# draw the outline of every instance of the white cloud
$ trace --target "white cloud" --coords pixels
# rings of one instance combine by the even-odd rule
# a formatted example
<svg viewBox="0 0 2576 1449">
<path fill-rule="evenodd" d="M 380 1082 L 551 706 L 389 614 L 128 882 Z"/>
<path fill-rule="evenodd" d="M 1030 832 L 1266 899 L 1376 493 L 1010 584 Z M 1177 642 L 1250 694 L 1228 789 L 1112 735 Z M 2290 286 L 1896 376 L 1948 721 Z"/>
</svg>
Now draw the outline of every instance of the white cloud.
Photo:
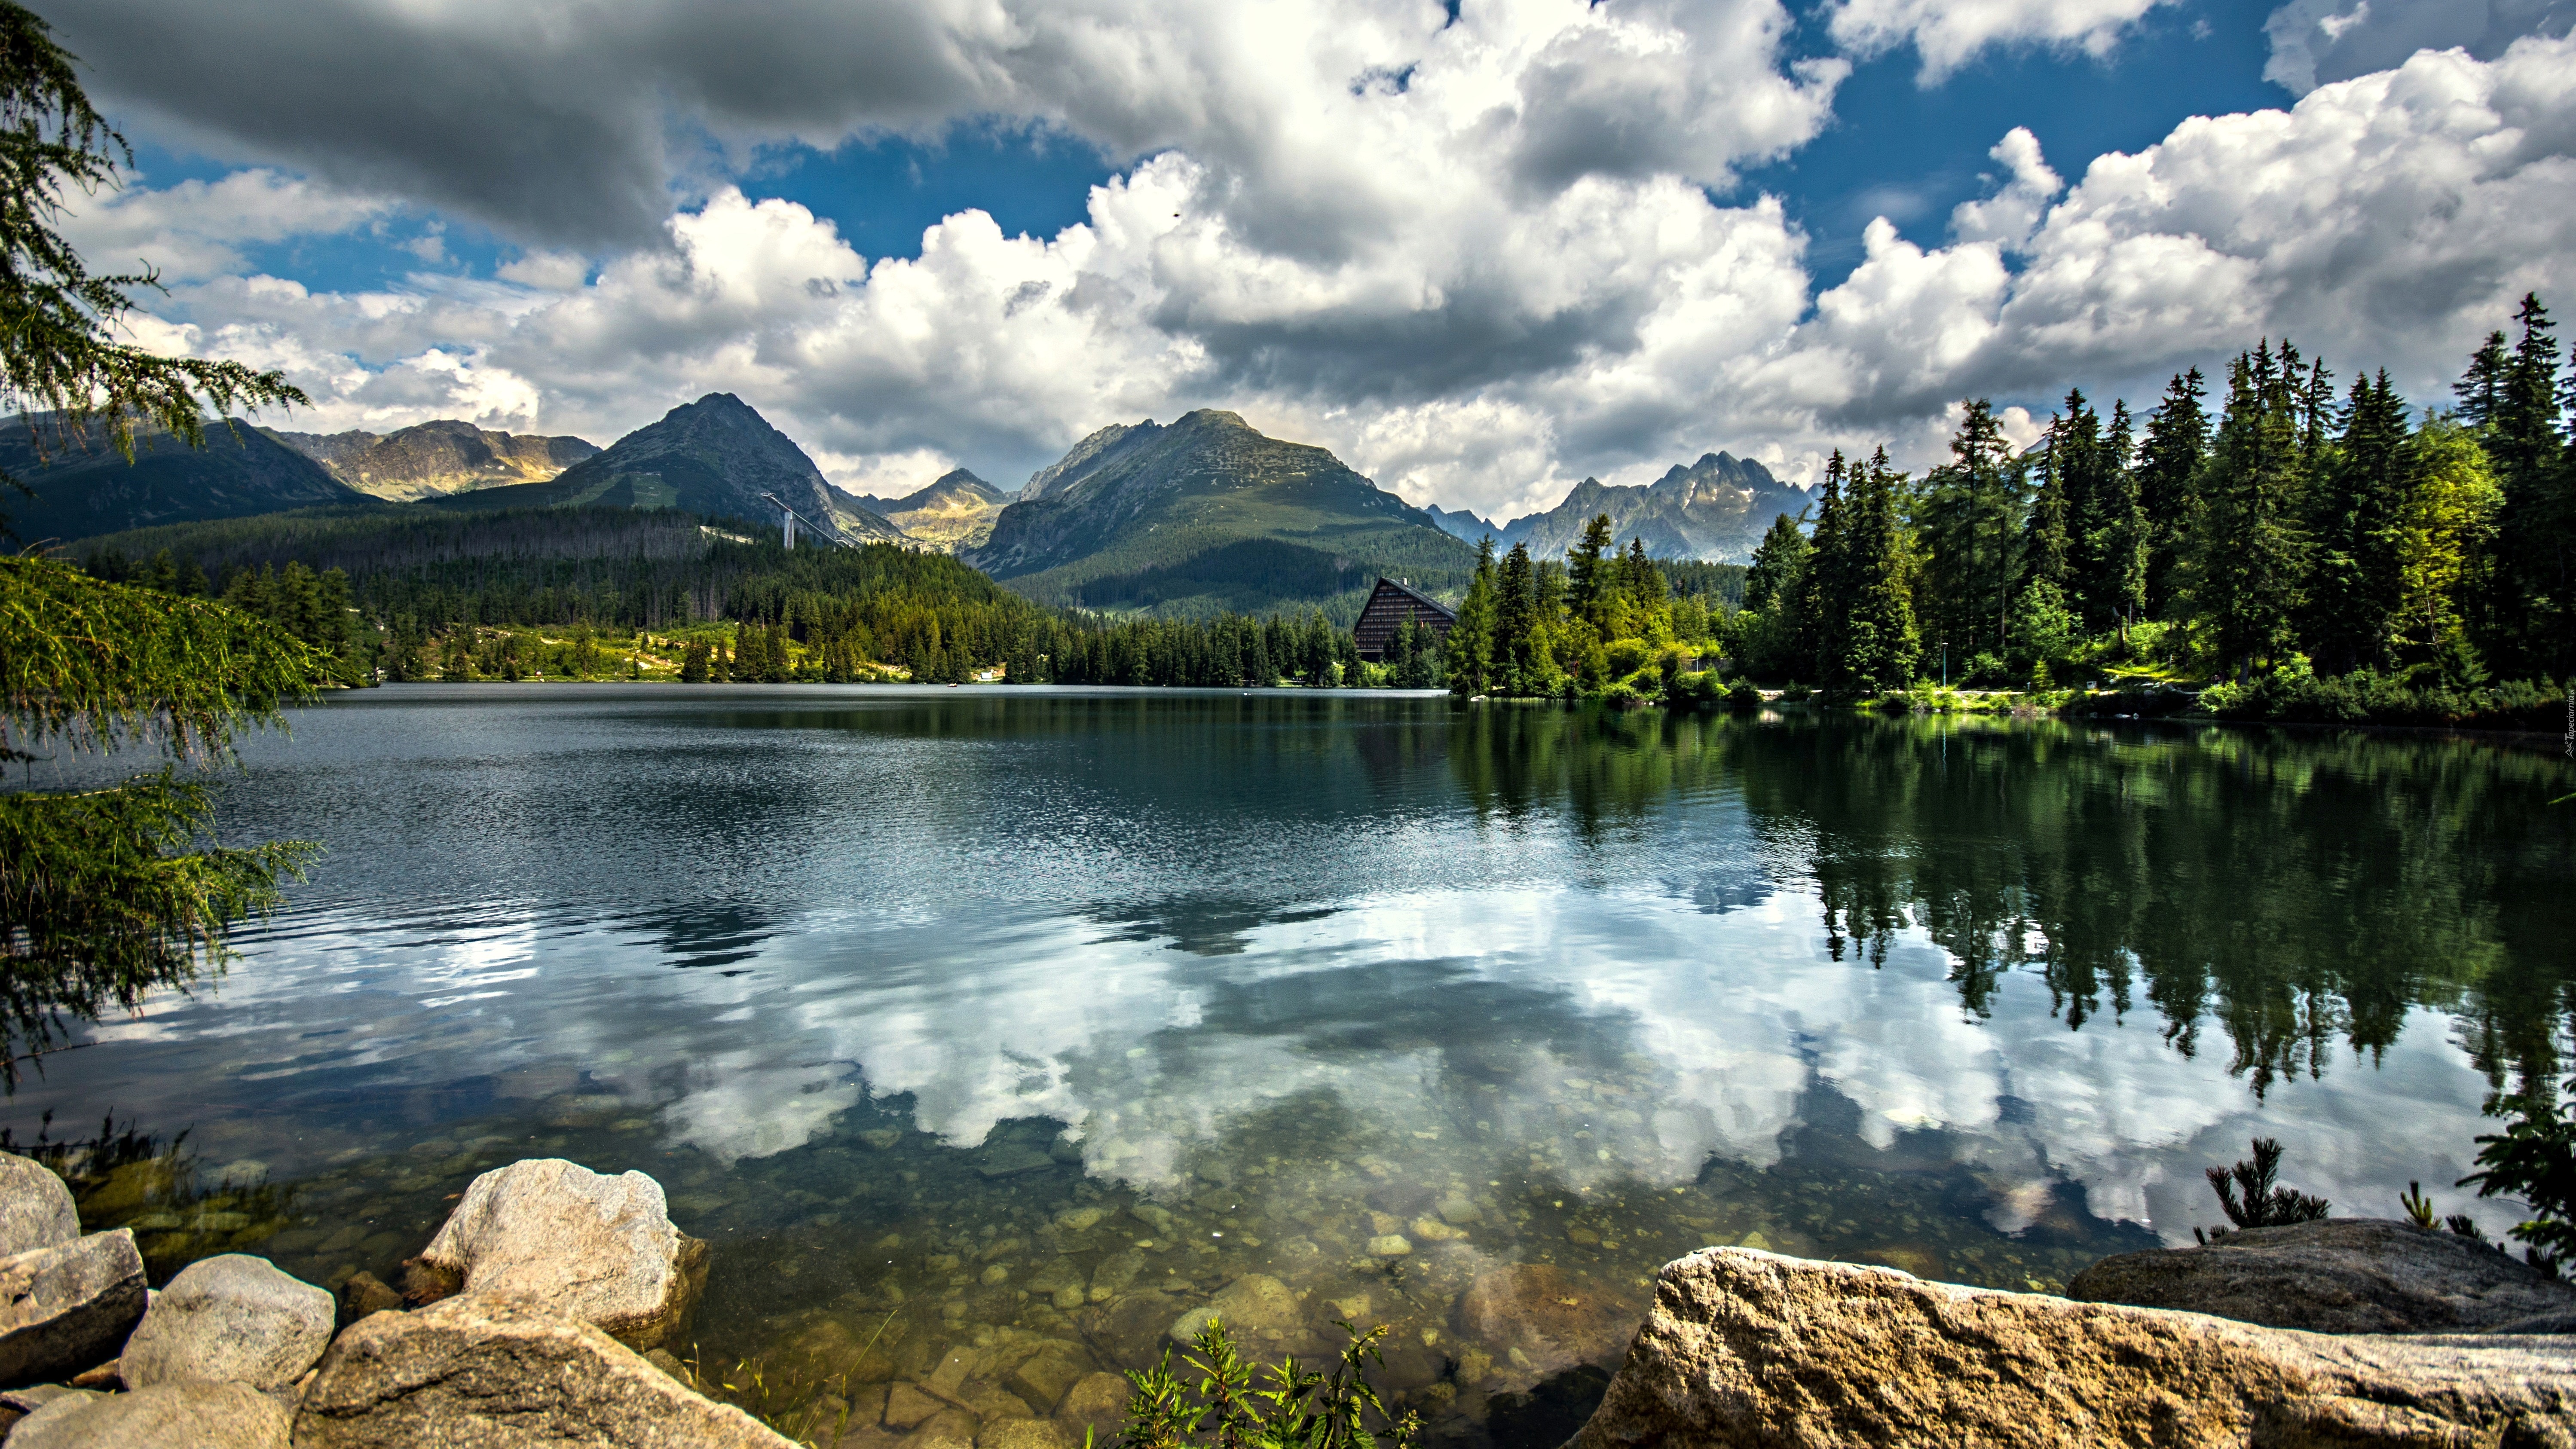
<svg viewBox="0 0 2576 1449">
<path fill-rule="evenodd" d="M 2078 50 L 2098 57 L 2110 54 L 2123 33 L 2163 0 L 1839 0 L 1833 7 L 1828 27 L 1836 42 L 1866 57 L 1912 42 L 1921 58 L 1921 80 L 1928 85 L 1944 79 L 1987 48 L 2037 46 Z"/>
<path fill-rule="evenodd" d="M 2421 49 L 2464 48 L 2477 59 L 2494 59 L 2515 40 L 2528 35 L 2565 36 L 2576 17 L 2576 0 L 2293 0 L 2272 12 L 2264 26 L 2271 50 L 2263 76 L 2301 97 L 2321 85 L 2395 67 Z"/>
<path fill-rule="evenodd" d="M 666 219 L 662 244 L 604 254 L 531 253 L 489 282 L 429 275 L 374 293 L 316 293 L 289 281 L 216 276 L 181 288 L 169 317 L 195 346 L 286 366 L 321 402 L 312 425 L 373 427 L 469 409 L 607 440 L 711 389 L 740 392 L 855 486 L 883 490 L 957 462 L 1007 488 L 1094 427 L 1208 405 L 1234 407 L 1267 431 L 1325 445 L 1406 497 L 1503 514 L 1549 503 L 1586 473 L 1631 483 L 1720 446 L 1806 477 L 1828 449 L 1889 443 L 1904 466 L 1936 461 L 1960 397 L 2039 404 L 2071 384 L 2144 403 L 2168 373 L 2287 331 L 2342 372 L 2386 364 L 2418 400 L 2430 400 L 2526 287 L 2563 297 L 2576 282 L 2576 54 L 2565 41 L 2527 39 L 2489 63 L 2452 50 L 2313 92 L 2292 110 L 2192 119 L 2141 153 L 2098 157 L 2069 189 L 2023 129 L 2001 139 L 1997 193 L 1956 209 L 1938 246 L 1872 223 L 1860 267 L 1820 296 L 1810 288 L 1805 237 L 1768 197 L 1721 205 L 1701 183 L 1811 133 L 1836 77 L 1779 70 L 1775 9 L 1753 4 L 1684 18 L 1531 3 L 1469 9 L 1455 27 L 1406 34 L 1404 82 L 1350 68 L 1385 36 L 1324 34 L 1295 14 L 1254 11 L 1241 33 L 1180 27 L 1128 56 L 1142 76 L 1245 76 L 1240 105 L 1188 110 L 1176 91 L 1085 114 L 1093 131 L 1201 128 L 1093 190 L 1084 221 L 1051 237 L 1008 236 L 983 211 L 961 211 L 925 231 L 917 256 L 868 259 L 805 206 L 725 188 Z M 1632 158 L 1618 141 L 1743 93 L 1743 113 L 1681 127 Z M 119 204 L 183 214 L 185 197 L 155 191 Z M 1280 54 L 1258 77 L 1238 51 Z"/>
<path fill-rule="evenodd" d="M 190 180 L 159 189 L 140 184 L 90 197 L 74 197 L 61 230 L 95 270 L 134 270 L 146 263 L 171 282 L 235 274 L 247 266 L 241 247 L 301 236 L 340 234 L 386 218 L 395 208 L 380 198 L 355 195 L 263 168 L 233 172 L 213 182 Z"/>
<path fill-rule="evenodd" d="M 2046 163 L 2036 137 L 2027 128 L 2015 127 L 1988 154 L 2005 166 L 2009 179 L 2001 191 L 1991 198 L 1961 204 L 1952 211 L 1952 233 L 1961 241 L 1989 241 L 2005 252 L 2022 251 L 2053 200 L 2065 189 L 2062 179 Z"/>
</svg>

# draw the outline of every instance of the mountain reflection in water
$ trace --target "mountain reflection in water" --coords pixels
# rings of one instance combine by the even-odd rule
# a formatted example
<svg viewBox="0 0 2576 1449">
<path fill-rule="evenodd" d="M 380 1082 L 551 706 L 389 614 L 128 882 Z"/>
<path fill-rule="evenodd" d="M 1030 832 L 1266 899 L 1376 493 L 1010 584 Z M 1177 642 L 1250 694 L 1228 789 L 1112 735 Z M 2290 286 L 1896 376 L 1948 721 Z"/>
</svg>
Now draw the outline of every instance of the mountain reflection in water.
<svg viewBox="0 0 2576 1449">
<path fill-rule="evenodd" d="M 2496 1231 L 2516 1214 L 2454 1193 L 2489 1091 L 2559 1064 L 2567 1017 L 2576 811 L 2545 807 L 2569 776 L 2550 755 L 2431 739 L 1826 716 L 1687 717 L 1308 692 L 398 687 L 328 700 L 221 788 L 227 837 L 304 836 L 332 853 L 221 986 L 91 1030 L 7 1105 L 13 1131 L 113 1112 L 186 1141 L 203 1181 L 99 1198 L 140 1231 L 157 1274 L 228 1247 L 263 1252 L 315 1281 L 395 1269 L 475 1171 L 530 1154 L 654 1172 L 683 1227 L 718 1244 L 701 1342 L 708 1359 L 760 1358 L 777 1393 L 826 1408 L 952 1349 L 975 1354 L 984 1415 L 1027 1413 L 1029 1354 L 1103 1370 L 1135 1366 L 1178 1315 L 1252 1273 L 1286 1290 L 1261 1347 L 1318 1348 L 1322 1322 L 1353 1305 L 1400 1328 L 1392 1380 L 1447 1438 L 1545 1437 L 1582 1396 L 1578 1361 L 1626 1333 L 1654 1265 L 1702 1243 L 1747 1241 L 1977 1283 L 2053 1285 L 2100 1254 L 2178 1237 L 2214 1215 L 2199 1173 L 2262 1133 L 2287 1143 L 2289 1180 L 2351 1212 L 2389 1215 L 2409 1178 Z M 1551 1359 L 1494 1317 L 1493 1276 L 1511 1263 L 1543 1266 L 1607 1337 Z M 217 1178 L 269 1183 L 259 1207 L 205 1207 Z"/>
</svg>

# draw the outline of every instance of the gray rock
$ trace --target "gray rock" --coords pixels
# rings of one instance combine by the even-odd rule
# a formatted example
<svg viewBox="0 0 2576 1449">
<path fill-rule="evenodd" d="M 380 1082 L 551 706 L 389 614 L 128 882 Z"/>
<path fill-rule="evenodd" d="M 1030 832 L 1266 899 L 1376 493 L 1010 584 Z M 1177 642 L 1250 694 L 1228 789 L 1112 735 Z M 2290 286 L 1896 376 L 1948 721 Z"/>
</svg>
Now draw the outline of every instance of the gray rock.
<svg viewBox="0 0 2576 1449">
<path fill-rule="evenodd" d="M 2070 1299 L 2190 1311 L 2276 1327 L 2331 1333 L 2433 1333 L 2489 1330 L 2544 1316 L 2576 1314 L 2576 1288 L 2548 1278 L 2500 1250 L 2457 1235 L 2391 1220 L 2329 1219 L 2287 1226 L 2244 1230 L 2205 1246 L 2118 1255 L 2098 1262 L 2069 1282 Z"/>
<path fill-rule="evenodd" d="M 1894 1269 L 1801 1260 L 1743 1248 L 1709 1248 L 1667 1265 L 1658 1276 L 1654 1306 L 1601 1404 L 1569 1449 L 1720 1445 L 2017 1449 L 2079 1445 L 2251 1445 L 2274 1449 L 2415 1449 L 2576 1443 L 2576 1345 L 2550 1339 L 2461 1336 L 2333 1336 L 2254 1326 L 2209 1316 L 1926 1283 Z"/>
<path fill-rule="evenodd" d="M 434 1449 L 438 1446 L 583 1445 L 595 1449 L 793 1449 L 788 1441 L 732 1406 L 711 1403 L 593 1325 L 523 1299 L 469 1292 L 411 1313 L 378 1313 L 349 1328 L 334 1342 L 299 1402 L 292 1435 L 296 1449 Z"/>
<path fill-rule="evenodd" d="M 0 1154 L 0 1257 L 75 1241 L 81 1234 L 74 1198 L 61 1177 L 37 1162 L 12 1154 Z"/>
<path fill-rule="evenodd" d="M 416 1265 L 460 1282 L 462 1291 L 522 1296 L 595 1325 L 637 1351 L 680 1340 L 704 1288 L 708 1245 L 679 1231 L 669 1220 L 662 1186 L 641 1171 L 606 1177 L 562 1159 L 530 1159 L 477 1176 Z"/>
<path fill-rule="evenodd" d="M 0 1258 L 0 1385 L 69 1377 L 111 1360 L 148 1305 L 144 1267 L 130 1230 L 118 1229 Z"/>
<path fill-rule="evenodd" d="M 56 1399 L 14 1427 L 6 1441 L 10 1449 L 139 1449 L 150 1446 L 191 1449 L 288 1449 L 291 1414 L 278 1400 L 242 1384 L 201 1381 L 170 1381 L 123 1394 L 66 1396 Z"/>
<path fill-rule="evenodd" d="M 118 1370 L 129 1390 L 181 1379 L 236 1382 L 267 1390 L 289 1385 L 317 1362 L 331 1339 L 335 1306 L 330 1292 L 292 1277 L 261 1258 L 230 1253 L 192 1263 L 156 1295 L 140 1326 L 126 1342 Z"/>
</svg>

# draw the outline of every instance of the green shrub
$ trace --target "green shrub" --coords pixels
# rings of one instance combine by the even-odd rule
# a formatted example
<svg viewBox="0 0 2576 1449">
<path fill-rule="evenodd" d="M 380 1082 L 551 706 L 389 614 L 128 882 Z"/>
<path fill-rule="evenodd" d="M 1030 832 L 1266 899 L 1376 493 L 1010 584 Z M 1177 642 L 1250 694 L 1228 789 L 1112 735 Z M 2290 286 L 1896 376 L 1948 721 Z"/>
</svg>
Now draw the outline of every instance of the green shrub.
<svg viewBox="0 0 2576 1449">
<path fill-rule="evenodd" d="M 1651 647 L 1641 639 L 1629 638 L 1609 642 L 1604 648 L 1608 673 L 1614 678 L 1625 678 L 1643 667 L 1652 656 Z"/>
<path fill-rule="evenodd" d="M 2250 683 L 2213 685 L 2201 695 L 2202 708 L 2222 718 L 2283 723 L 2420 725 L 2555 730 L 2564 722 L 2565 695 L 2558 685 L 2545 678 L 2473 687 L 2436 684 L 2418 688 L 2402 676 L 2363 670 L 2340 676 L 2317 676 L 2293 665 Z"/>
<path fill-rule="evenodd" d="M 1409 1410 L 1400 1417 L 1390 1413 L 1366 1378 L 1365 1364 L 1384 1364 L 1378 1345 L 1389 1331 L 1383 1324 L 1362 1333 L 1345 1320 L 1336 1324 L 1352 1337 L 1328 1374 L 1301 1368 L 1291 1356 L 1257 1370 L 1241 1359 L 1220 1320 L 1210 1319 L 1183 1361 L 1187 1374 L 1176 1376 L 1168 1348 L 1157 1367 L 1129 1374 L 1132 1390 L 1116 1449 L 1412 1449 L 1420 1430 L 1419 1415 Z"/>
<path fill-rule="evenodd" d="M 1764 700 L 1760 690 L 1748 680 L 1740 679 L 1726 692 L 1725 701 L 1730 709 L 1739 712 L 1756 712 L 1762 707 Z"/>
<path fill-rule="evenodd" d="M 1693 708 L 1712 706 L 1722 698 L 1724 693 L 1718 674 L 1713 669 L 1678 674 L 1666 691 L 1666 702 L 1672 706 Z"/>
</svg>

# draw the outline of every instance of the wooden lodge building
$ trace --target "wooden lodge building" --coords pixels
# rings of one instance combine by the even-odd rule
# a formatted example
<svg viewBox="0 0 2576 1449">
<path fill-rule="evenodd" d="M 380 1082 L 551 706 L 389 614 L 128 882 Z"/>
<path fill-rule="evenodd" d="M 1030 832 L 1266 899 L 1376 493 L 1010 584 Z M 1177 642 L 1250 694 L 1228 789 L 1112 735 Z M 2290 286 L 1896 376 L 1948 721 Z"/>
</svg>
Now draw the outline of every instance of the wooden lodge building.
<svg viewBox="0 0 2576 1449">
<path fill-rule="evenodd" d="M 1367 662 L 1384 662 L 1398 631 L 1408 620 L 1431 632 L 1435 640 L 1443 640 L 1456 621 L 1455 612 L 1402 582 L 1381 577 L 1353 627 L 1357 654 Z"/>
</svg>

